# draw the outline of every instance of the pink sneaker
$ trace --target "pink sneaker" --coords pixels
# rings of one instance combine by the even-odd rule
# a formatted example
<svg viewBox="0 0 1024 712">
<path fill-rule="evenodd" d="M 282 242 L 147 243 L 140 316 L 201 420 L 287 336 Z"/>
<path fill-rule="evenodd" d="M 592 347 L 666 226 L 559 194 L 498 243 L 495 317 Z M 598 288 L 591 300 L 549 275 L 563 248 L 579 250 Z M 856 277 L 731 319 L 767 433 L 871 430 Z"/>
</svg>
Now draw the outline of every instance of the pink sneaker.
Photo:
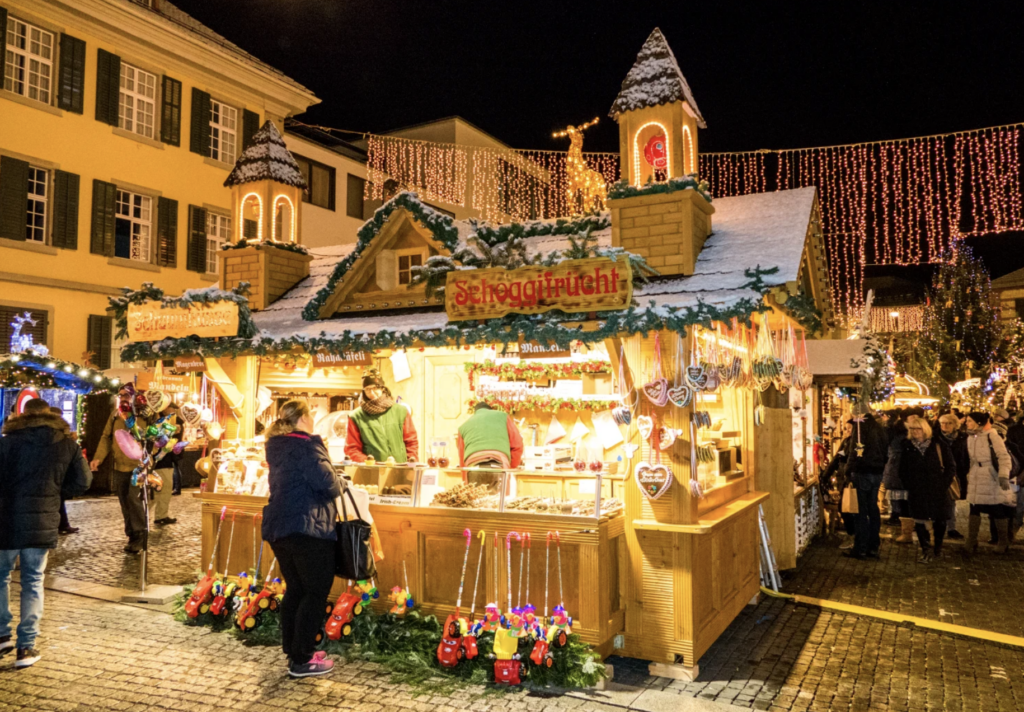
<svg viewBox="0 0 1024 712">
<path fill-rule="evenodd" d="M 334 662 L 325 658 L 325 653 L 321 651 L 313 656 L 307 663 L 301 664 L 291 663 L 289 666 L 289 676 L 293 678 L 298 678 L 325 675 L 331 672 L 334 666 Z"/>
<path fill-rule="evenodd" d="M 314 653 L 312 660 L 321 661 L 326 659 L 326 655 L 327 655 L 325 651 L 318 651 Z"/>
</svg>

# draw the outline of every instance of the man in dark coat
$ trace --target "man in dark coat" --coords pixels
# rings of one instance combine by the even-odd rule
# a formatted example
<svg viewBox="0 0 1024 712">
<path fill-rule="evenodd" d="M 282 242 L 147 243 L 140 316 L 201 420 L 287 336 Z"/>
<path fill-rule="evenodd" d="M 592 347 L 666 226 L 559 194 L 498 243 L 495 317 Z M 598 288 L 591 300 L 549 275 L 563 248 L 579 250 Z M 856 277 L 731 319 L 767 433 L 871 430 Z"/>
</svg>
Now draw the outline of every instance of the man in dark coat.
<svg viewBox="0 0 1024 712">
<path fill-rule="evenodd" d="M 38 661 L 40 657 L 34 646 L 43 612 L 43 580 L 48 550 L 57 547 L 61 497 L 71 498 L 83 494 L 91 483 L 92 475 L 77 443 L 69 437 L 69 426 L 61 417 L 50 412 L 50 406 L 40 398 L 27 402 L 22 415 L 12 417 L 5 423 L 0 441 L 0 657 L 15 647 L 11 639 L 12 616 L 9 609 L 9 580 L 16 559 L 20 557 L 21 589 L 20 623 L 17 629 L 17 645 L 16 668 L 28 667 Z"/>
<path fill-rule="evenodd" d="M 844 556 L 860 559 L 879 556 L 881 519 L 878 504 L 878 493 L 884 469 L 888 459 L 888 438 L 884 429 L 874 418 L 866 406 L 858 406 L 859 414 L 850 421 L 853 429 L 851 440 L 853 451 L 848 460 L 846 477 L 857 487 L 858 509 L 855 525 L 856 529 L 854 550 L 844 552 Z"/>
</svg>

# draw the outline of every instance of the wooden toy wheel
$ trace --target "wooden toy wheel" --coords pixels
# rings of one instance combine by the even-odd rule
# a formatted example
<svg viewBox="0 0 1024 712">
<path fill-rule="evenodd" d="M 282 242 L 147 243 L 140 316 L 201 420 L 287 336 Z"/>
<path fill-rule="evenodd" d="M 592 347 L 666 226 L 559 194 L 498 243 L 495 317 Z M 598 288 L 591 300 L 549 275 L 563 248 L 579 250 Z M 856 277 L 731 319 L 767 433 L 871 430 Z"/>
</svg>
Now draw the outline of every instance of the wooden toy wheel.
<svg viewBox="0 0 1024 712">
<path fill-rule="evenodd" d="M 362 604 L 357 603 L 354 607 L 353 610 L 353 614 L 355 615 L 359 615 L 363 612 L 363 608 Z"/>
<path fill-rule="evenodd" d="M 344 636 L 348 636 L 352 633 L 352 628 L 350 624 L 346 624 L 342 629 L 342 635 Z"/>
<path fill-rule="evenodd" d="M 271 598 L 269 604 L 269 610 L 273 612 L 278 610 L 279 606 L 279 603 L 276 598 Z"/>
<path fill-rule="evenodd" d="M 333 604 L 329 602 L 326 605 L 326 611 L 324 611 L 328 614 L 331 614 L 333 610 Z"/>
<path fill-rule="evenodd" d="M 461 661 L 465 659 L 465 649 L 460 646 L 456 651 L 456 657 L 457 661 Z"/>
<path fill-rule="evenodd" d="M 544 664 L 547 668 L 551 668 L 553 665 L 553 657 L 549 655 L 547 656 L 546 656 L 544 660 Z"/>
<path fill-rule="evenodd" d="M 265 598 L 258 601 L 258 607 L 262 610 L 266 610 L 269 606 L 271 602 Z"/>
<path fill-rule="evenodd" d="M 453 621 L 449 623 L 447 634 L 451 638 L 455 638 L 459 637 L 460 633 L 460 627 L 458 621 Z"/>
<path fill-rule="evenodd" d="M 564 647 L 567 643 L 567 635 L 564 630 L 559 632 L 556 638 L 556 641 L 559 647 Z"/>
<path fill-rule="evenodd" d="M 249 616 L 244 619 L 243 625 L 246 630 L 249 630 L 255 627 L 257 621 L 255 617 Z"/>
<path fill-rule="evenodd" d="M 205 614 L 209 612 L 210 610 L 210 605 L 205 603 L 200 605 L 199 610 L 201 614 Z"/>
</svg>

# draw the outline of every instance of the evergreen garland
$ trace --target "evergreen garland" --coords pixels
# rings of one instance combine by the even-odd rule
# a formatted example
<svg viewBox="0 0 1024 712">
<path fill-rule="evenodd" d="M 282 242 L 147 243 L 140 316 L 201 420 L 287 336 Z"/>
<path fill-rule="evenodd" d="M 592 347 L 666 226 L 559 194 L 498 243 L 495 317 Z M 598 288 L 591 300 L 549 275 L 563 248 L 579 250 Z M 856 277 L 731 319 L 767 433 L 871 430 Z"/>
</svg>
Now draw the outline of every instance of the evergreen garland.
<svg viewBox="0 0 1024 712">
<path fill-rule="evenodd" d="M 620 398 L 616 396 L 609 396 L 603 399 L 592 399 L 564 398 L 546 395 L 530 395 L 515 397 L 504 397 L 496 395 L 489 395 L 467 400 L 468 412 L 473 413 L 473 407 L 478 403 L 484 403 L 492 409 L 512 414 L 522 411 L 535 410 L 546 412 L 561 410 L 567 410 L 575 412 L 598 412 L 611 409 L 620 402 Z"/>
<path fill-rule="evenodd" d="M 399 332 L 383 330 L 370 334 L 354 334 L 347 330 L 339 335 L 329 335 L 322 330 L 315 338 L 297 335 L 275 338 L 265 333 L 248 338 L 229 338 L 217 339 L 194 337 L 128 344 L 122 348 L 122 359 L 130 362 L 162 359 L 182 355 L 198 355 L 214 358 L 244 355 L 265 355 L 296 350 L 310 353 L 321 349 L 332 354 L 423 347 L 449 347 L 516 343 L 526 340 L 568 349 L 575 340 L 590 346 L 623 334 L 647 336 L 650 332 L 666 329 L 683 335 L 695 324 L 711 330 L 714 322 L 728 323 L 734 318 L 750 327 L 752 315 L 769 309 L 761 296 L 742 299 L 724 308 L 699 300 L 696 307 L 657 307 L 653 299 L 645 309 L 635 306 L 619 312 L 602 312 L 600 322 L 591 330 L 584 330 L 580 316 L 554 310 L 540 315 L 509 315 L 500 319 L 451 323 L 440 329 Z M 777 273 L 777 266 L 765 270 L 757 268 L 744 270 L 749 281 L 741 286 L 763 296 L 769 289 L 763 277 Z"/>
<path fill-rule="evenodd" d="M 654 182 L 653 177 L 649 177 L 647 182 L 644 186 L 638 187 L 633 186 L 625 178 L 609 186 L 608 199 L 612 200 L 637 196 L 659 194 L 665 194 L 690 189 L 695 190 L 706 200 L 710 203 L 712 199 L 707 181 L 703 180 L 698 181 L 693 174 L 669 179 L 665 182 Z"/>
<path fill-rule="evenodd" d="M 794 319 L 804 328 L 808 335 L 815 335 L 821 332 L 823 325 L 821 312 L 816 306 L 813 298 L 801 292 L 795 295 L 789 295 L 784 304 L 779 304 L 780 308 Z"/>
<path fill-rule="evenodd" d="M 609 362 L 595 360 L 583 362 L 555 363 L 527 362 L 498 364 L 490 360 L 479 362 L 466 362 L 465 370 L 469 377 L 469 386 L 472 391 L 477 374 L 498 376 L 500 381 L 528 380 L 532 381 L 580 378 L 585 374 L 603 374 L 612 372 Z"/>
</svg>

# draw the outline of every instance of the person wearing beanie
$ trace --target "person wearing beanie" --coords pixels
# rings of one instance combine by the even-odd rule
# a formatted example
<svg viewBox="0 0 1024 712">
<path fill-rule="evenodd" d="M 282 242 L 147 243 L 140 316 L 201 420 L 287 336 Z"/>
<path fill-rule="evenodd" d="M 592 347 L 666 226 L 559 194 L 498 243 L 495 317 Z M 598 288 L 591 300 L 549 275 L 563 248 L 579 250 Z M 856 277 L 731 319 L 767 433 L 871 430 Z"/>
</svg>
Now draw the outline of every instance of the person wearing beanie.
<svg viewBox="0 0 1024 712">
<path fill-rule="evenodd" d="M 395 465 L 418 461 L 418 436 L 414 426 L 409 408 L 403 404 L 396 403 L 378 371 L 371 370 L 364 374 L 359 407 L 349 416 L 344 455 L 353 462 L 365 462 L 369 457 L 382 464 L 393 458 Z"/>
<path fill-rule="evenodd" d="M 474 408 L 474 413 L 459 427 L 457 439 L 461 466 L 490 466 L 496 463 L 502 470 L 517 469 L 521 463 L 524 447 L 522 438 L 514 421 L 504 412 L 493 410 L 485 402 L 478 402 Z"/>
<path fill-rule="evenodd" d="M 1004 441 L 1007 436 L 1008 427 L 1012 424 L 1008 410 L 999 406 L 992 413 L 992 427 Z"/>
</svg>

